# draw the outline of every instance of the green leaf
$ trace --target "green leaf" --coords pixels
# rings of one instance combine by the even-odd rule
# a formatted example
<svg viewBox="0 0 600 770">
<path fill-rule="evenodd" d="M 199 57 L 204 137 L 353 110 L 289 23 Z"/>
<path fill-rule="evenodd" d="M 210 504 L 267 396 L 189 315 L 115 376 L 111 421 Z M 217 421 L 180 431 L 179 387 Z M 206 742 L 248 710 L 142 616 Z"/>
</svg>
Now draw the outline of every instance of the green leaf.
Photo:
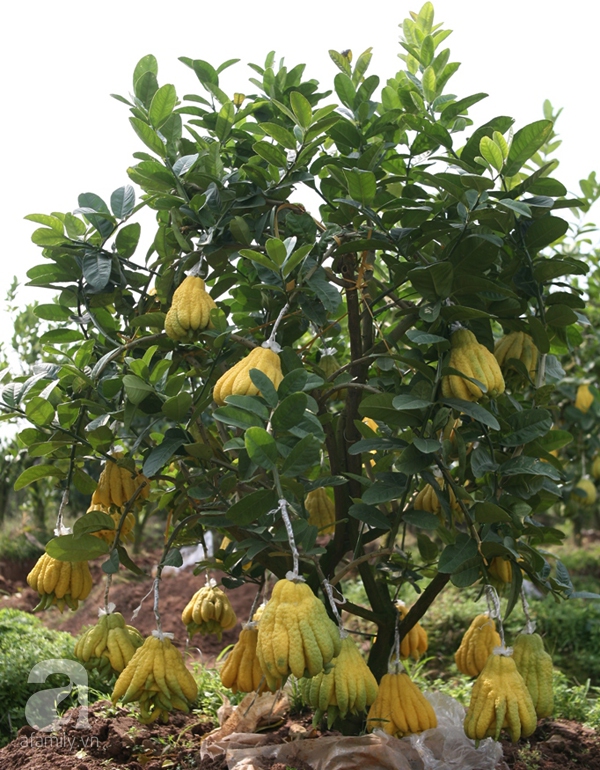
<svg viewBox="0 0 600 770">
<path fill-rule="evenodd" d="M 220 109 L 216 122 L 215 133 L 218 139 L 223 143 L 227 140 L 233 126 L 235 118 L 235 107 L 232 101 L 227 101 Z"/>
<path fill-rule="evenodd" d="M 478 523 L 512 522 L 511 516 L 504 510 L 496 504 L 489 502 L 476 502 L 470 509 L 470 513 Z"/>
<path fill-rule="evenodd" d="M 245 447 L 251 460 L 258 465 L 268 470 L 272 470 L 275 467 L 278 456 L 277 446 L 274 439 L 264 428 L 258 427 L 249 427 L 245 433 Z"/>
<path fill-rule="evenodd" d="M 282 475 L 289 477 L 294 477 L 304 472 L 309 468 L 316 465 L 320 462 L 321 442 L 312 435 L 307 435 L 298 442 L 285 460 L 282 467 Z"/>
<path fill-rule="evenodd" d="M 350 77 L 343 72 L 337 74 L 334 79 L 334 85 L 336 93 L 344 105 L 350 109 L 353 109 L 356 96 L 356 89 Z"/>
<path fill-rule="evenodd" d="M 71 316 L 71 310 L 68 308 L 56 303 L 46 304 L 38 305 L 33 308 L 34 313 L 39 319 L 54 321 L 67 321 Z"/>
<path fill-rule="evenodd" d="M 440 262 L 429 266 L 414 268 L 408 271 L 407 276 L 415 289 L 421 293 L 425 298 L 435 301 L 439 299 L 445 299 L 450 296 L 454 277 L 453 266 L 448 262 Z"/>
<path fill-rule="evenodd" d="M 525 203 L 508 198 L 505 199 L 501 199 L 497 201 L 497 205 L 510 210 L 519 215 L 528 218 L 532 218 L 531 208 Z"/>
<path fill-rule="evenodd" d="M 277 493 L 273 490 L 268 490 L 262 489 L 246 495 L 240 500 L 229 508 L 227 512 L 227 517 L 235 525 L 241 527 L 245 527 L 255 521 L 261 516 L 278 507 L 278 502 Z"/>
<path fill-rule="evenodd" d="M 482 424 L 487 426 L 495 430 L 500 430 L 500 426 L 496 418 L 486 409 L 477 403 L 465 401 L 461 399 L 442 399 L 442 403 L 454 409 L 470 416 Z"/>
<path fill-rule="evenodd" d="M 358 202 L 363 206 L 370 206 L 374 198 L 377 191 L 376 179 L 374 173 L 367 170 L 354 169 L 350 170 L 344 170 L 344 174 L 347 182 L 349 195 L 354 200 Z"/>
<path fill-rule="evenodd" d="M 355 503 L 350 507 L 348 512 L 350 516 L 363 522 L 374 528 L 379 529 L 389 530 L 391 526 L 388 520 L 382 512 L 376 507 L 362 503 Z"/>
<path fill-rule="evenodd" d="M 283 277 L 287 278 L 290 273 L 299 265 L 310 252 L 315 244 L 309 243 L 303 245 L 288 256 L 283 264 L 281 272 Z"/>
<path fill-rule="evenodd" d="M 103 530 L 115 530 L 115 523 L 110 515 L 101 511 L 92 511 L 83 515 L 74 522 L 73 529 L 73 535 L 77 538 L 84 534 L 96 532 Z"/>
<path fill-rule="evenodd" d="M 135 192 L 132 186 L 127 185 L 121 187 L 114 191 L 111 195 L 110 203 L 113 214 L 119 219 L 124 219 L 130 215 L 135 205 Z"/>
<path fill-rule="evenodd" d="M 160 129 L 171 115 L 177 103 L 177 97 L 175 87 L 170 84 L 166 84 L 158 89 L 153 96 L 150 106 L 148 115 L 151 125 L 156 129 Z"/>
<path fill-rule="evenodd" d="M 525 242 L 528 248 L 532 251 L 538 251 L 553 243 L 563 237 L 569 229 L 569 223 L 561 218 L 552 216 L 548 214 L 533 221 L 525 234 Z"/>
<path fill-rule="evenodd" d="M 266 422 L 269 418 L 270 412 L 265 406 L 260 398 L 256 396 L 240 396 L 232 395 L 226 397 L 226 403 L 244 410 L 256 415 L 262 420 Z M 259 370 L 251 370 L 254 371 L 261 371 Z"/>
<path fill-rule="evenodd" d="M 410 475 L 421 472 L 428 468 L 432 463 L 434 458 L 432 454 L 422 454 L 413 443 L 403 450 L 399 457 L 395 468 L 400 472 Z"/>
<path fill-rule="evenodd" d="M 186 418 L 192 406 L 193 400 L 191 394 L 185 391 L 179 392 L 179 394 L 168 399 L 163 404 L 161 410 L 168 418 L 176 422 L 183 422 Z"/>
<path fill-rule="evenodd" d="M 128 118 L 132 126 L 137 135 L 144 143 L 147 147 L 161 157 L 166 157 L 166 148 L 163 142 L 149 125 L 140 119 L 135 117 Z"/>
<path fill-rule="evenodd" d="M 79 341 L 85 339 L 82 333 L 74 329 L 64 328 L 56 328 L 44 333 L 39 339 L 40 342 L 45 343 L 65 343 Z"/>
<path fill-rule="evenodd" d="M 264 123 L 260 123 L 260 128 L 273 138 L 280 144 L 287 149 L 295 150 L 297 147 L 297 141 L 292 132 L 280 125 L 275 123 L 266 122 Z"/>
<path fill-rule="evenodd" d="M 392 402 L 394 408 L 403 411 L 409 411 L 431 407 L 431 402 L 421 398 L 411 395 L 399 395 L 394 398 Z"/>
<path fill-rule="evenodd" d="M 437 529 L 440 525 L 440 521 L 435 514 L 421 510 L 413 510 L 405 513 L 402 518 L 407 523 L 418 528 L 432 531 Z"/>
<path fill-rule="evenodd" d="M 141 404 L 149 394 L 153 394 L 155 392 L 152 386 L 136 375 L 128 375 L 123 376 L 123 382 L 127 395 L 128 400 L 133 404 L 137 406 Z"/>
<path fill-rule="evenodd" d="M 115 574 L 118 572 L 120 566 L 119 551 L 115 548 L 114 550 L 110 551 L 108 559 L 101 565 L 103 572 L 108 575 Z"/>
<path fill-rule="evenodd" d="M 46 544 L 46 553 L 52 558 L 62 561 L 74 562 L 81 561 L 86 561 L 97 558 L 108 553 L 111 547 L 103 540 L 90 534 L 83 534 L 78 537 L 71 534 L 53 538 Z"/>
<path fill-rule="evenodd" d="M 543 462 L 535 458 L 521 456 L 510 459 L 501 465 L 501 474 L 509 476 L 524 474 L 522 475 L 546 476 L 556 481 L 561 481 L 561 473 L 549 463 Z"/>
<path fill-rule="evenodd" d="M 461 113 L 466 111 L 470 107 L 488 96 L 486 93 L 478 93 L 454 102 L 445 107 L 442 111 L 439 119 L 443 122 L 452 120 Z"/>
<path fill-rule="evenodd" d="M 164 467 L 170 460 L 173 455 L 183 446 L 185 440 L 183 435 L 179 438 L 165 436 L 161 444 L 153 449 L 145 459 L 142 471 L 145 476 L 151 477 Z"/>
<path fill-rule="evenodd" d="M 134 254 L 138 244 L 141 232 L 141 228 L 140 224 L 136 222 L 127 225 L 118 230 L 115 241 L 116 250 L 121 257 L 127 259 Z"/>
<path fill-rule="evenodd" d="M 214 413 L 214 418 L 226 424 L 244 429 L 254 426 L 263 427 L 263 422 L 259 417 L 254 414 L 237 408 L 232 406 L 227 406 L 216 409 Z"/>
<path fill-rule="evenodd" d="M 287 168 L 287 157 L 284 151 L 278 146 L 264 141 L 260 141 L 252 145 L 254 152 L 275 167 L 283 169 Z"/>
<path fill-rule="evenodd" d="M 109 282 L 112 266 L 112 258 L 99 252 L 87 252 L 83 258 L 82 263 L 82 271 L 85 279 L 94 292 L 99 292 L 103 290 Z"/>
<path fill-rule="evenodd" d="M 279 405 L 273 414 L 272 420 L 272 424 L 275 429 L 279 431 L 286 431 L 298 424 L 303 417 L 308 403 L 308 398 L 306 394 L 302 392 L 296 392 L 286 397 Z"/>
<path fill-rule="evenodd" d="M 504 161 L 501 149 L 492 138 L 485 136 L 480 140 L 479 150 L 482 156 L 497 172 L 501 171 Z"/>
<path fill-rule="evenodd" d="M 290 95 L 290 102 L 293 112 L 296 117 L 298 123 L 302 128 L 306 129 L 311 125 L 312 119 L 312 112 L 311 105 L 303 94 L 298 91 L 292 91 Z"/>
<path fill-rule="evenodd" d="M 527 125 L 515 133 L 510 148 L 504 171 L 506 176 L 514 176 L 521 168 L 542 146 L 548 139 L 552 133 L 554 124 L 549 120 L 540 120 Z"/>
<path fill-rule="evenodd" d="M 250 378 L 253 383 L 259 390 L 262 397 L 272 409 L 278 405 L 279 398 L 277 393 L 270 378 L 258 369 L 251 369 L 249 373 Z"/>
<path fill-rule="evenodd" d="M 34 465 L 22 472 L 14 483 L 14 490 L 19 491 L 30 484 L 43 478 L 56 477 L 61 479 L 65 477 L 65 472 L 58 468 L 52 465 Z"/>
<path fill-rule="evenodd" d="M 280 268 L 287 256 L 287 252 L 285 244 L 279 238 L 269 238 L 266 242 L 265 247 L 269 258 Z"/>
<path fill-rule="evenodd" d="M 304 390 L 308 381 L 308 372 L 302 368 L 296 368 L 289 372 L 284 378 L 280 384 L 278 389 L 279 397 L 282 399 L 293 393 L 299 392 Z"/>
<path fill-rule="evenodd" d="M 533 408 L 508 415 L 507 420 L 510 426 L 510 432 L 500 438 L 502 446 L 514 447 L 527 443 L 543 436 L 552 428 L 553 418 L 549 411 L 539 408 Z"/>
<path fill-rule="evenodd" d="M 278 265 L 272 261 L 269 257 L 252 249 L 241 249 L 239 252 L 241 256 L 259 264 L 275 272 L 278 272 Z"/>
<path fill-rule="evenodd" d="M 155 55 L 149 54 L 141 58 L 136 65 L 133 75 L 133 85 L 147 72 L 150 72 L 157 77 L 158 73 L 158 65 Z"/>
<path fill-rule="evenodd" d="M 37 396 L 30 399 L 26 405 L 25 410 L 27 416 L 30 421 L 37 425 L 42 426 L 49 424 L 54 419 L 55 411 L 53 406 L 47 399 Z"/>
<path fill-rule="evenodd" d="M 447 545 L 440 557 L 438 568 L 441 573 L 453 573 L 460 569 L 468 560 L 478 556 L 477 543 L 465 533 L 459 533 L 455 544 Z"/>
</svg>

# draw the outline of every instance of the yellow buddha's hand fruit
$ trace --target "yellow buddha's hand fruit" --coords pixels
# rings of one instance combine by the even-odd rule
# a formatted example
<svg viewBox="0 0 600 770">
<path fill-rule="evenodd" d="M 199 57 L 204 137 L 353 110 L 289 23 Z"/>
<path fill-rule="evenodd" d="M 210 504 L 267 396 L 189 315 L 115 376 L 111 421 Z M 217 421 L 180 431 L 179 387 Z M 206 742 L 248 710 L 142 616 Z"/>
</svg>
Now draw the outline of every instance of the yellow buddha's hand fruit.
<svg viewBox="0 0 600 770">
<path fill-rule="evenodd" d="M 92 578 L 87 561 L 73 562 L 57 560 L 44 553 L 37 562 L 27 577 L 27 582 L 40 596 L 40 603 L 34 608 L 33 612 L 47 608 L 55 604 L 62 613 L 66 605 L 73 610 L 77 609 L 79 601 L 88 597 L 93 585 Z"/>
<path fill-rule="evenodd" d="M 508 584 L 512 582 L 512 567 L 510 561 L 499 556 L 495 556 L 491 561 L 488 567 L 488 571 L 492 577 L 501 583 Z"/>
<path fill-rule="evenodd" d="M 522 362 L 532 380 L 536 374 L 539 352 L 531 336 L 521 331 L 517 331 L 509 334 L 498 340 L 495 346 L 494 354 L 502 370 L 505 370 L 510 367 L 509 359 L 515 359 Z"/>
<path fill-rule="evenodd" d="M 388 734 L 399 738 L 437 727 L 437 718 L 431 705 L 415 684 L 406 673 L 387 673 L 381 679 L 377 696 L 370 708 L 367 718 L 367 730 L 382 729 Z"/>
<path fill-rule="evenodd" d="M 150 482 L 144 475 L 138 472 L 132 473 L 129 469 L 119 466 L 116 461 L 123 458 L 123 453 L 115 452 L 111 455 L 115 461 L 107 461 L 100 475 L 97 487 L 92 496 L 91 506 L 102 506 L 107 509 L 113 506 L 120 508 L 128 502 L 134 495 L 139 487 L 143 487 L 136 499 L 136 503 L 148 498 L 150 489 Z"/>
<path fill-rule="evenodd" d="M 195 680 L 186 667 L 181 654 L 177 648 L 172 645 L 170 639 L 156 631 L 136 651 L 116 681 L 111 698 L 114 704 L 120 699 L 124 703 L 138 701 L 140 705 L 140 722 L 150 723 L 158 720 L 165 724 L 168 720 L 169 712 L 174 709 L 189 713 L 190 707 L 197 700 L 198 690 Z"/>
<path fill-rule="evenodd" d="M 444 517 L 444 512 L 439 498 L 431 484 L 426 484 L 424 488 L 418 493 L 414 501 L 414 509 L 430 512 L 440 517 Z M 450 508 L 453 513 L 461 513 L 461 508 L 451 487 L 447 490 Z M 443 491 L 445 488 L 445 483 L 443 479 L 438 479 L 439 486 Z"/>
<path fill-rule="evenodd" d="M 513 650 L 513 658 L 519 672 L 523 678 L 528 689 L 538 718 L 542 718 L 551 716 L 554 704 L 553 697 L 553 665 L 551 656 L 544 649 L 543 641 L 540 635 L 535 633 L 529 634 L 522 633 L 516 638 Z"/>
<path fill-rule="evenodd" d="M 494 648 L 500 646 L 501 640 L 495 628 L 495 621 L 487 614 L 481 614 L 474 619 L 464 635 L 458 650 L 455 654 L 455 661 L 458 669 L 461 673 L 473 677 L 479 676 Z"/>
<path fill-rule="evenodd" d="M 582 384 L 578 386 L 574 406 L 583 413 L 587 413 L 594 402 L 594 396 L 590 390 L 588 384 Z"/>
<path fill-rule="evenodd" d="M 449 366 L 476 380 L 486 386 L 486 395 L 493 398 L 498 396 L 505 391 L 504 379 L 496 358 L 485 346 L 479 343 L 473 333 L 465 329 L 460 329 L 452 333 Z M 482 389 L 473 382 L 457 375 L 445 375 L 442 379 L 441 388 L 443 396 L 447 398 L 456 398 L 468 401 L 477 401 L 484 395 Z"/>
<path fill-rule="evenodd" d="M 595 504 L 597 497 L 597 490 L 592 480 L 588 478 L 582 478 L 576 484 L 571 493 L 571 499 L 583 506 L 589 506 Z"/>
<path fill-rule="evenodd" d="M 400 656 L 403 658 L 412 658 L 417 661 L 426 651 L 428 647 L 428 636 L 426 630 L 417 622 L 413 627 L 402 639 L 400 643 Z M 396 604 L 401 621 L 406 616 L 409 610 L 402 601 L 397 601 Z"/>
<path fill-rule="evenodd" d="M 119 612 L 101 613 L 96 625 L 92 626 L 79 636 L 76 642 L 74 651 L 76 658 L 82 662 L 88 670 L 97 669 L 100 674 L 108 678 L 114 673 L 120 674 L 132 658 L 136 649 L 143 644 L 143 640 L 139 633 L 136 629 L 126 625 L 123 616 Z M 110 610 L 115 607 L 111 603 Z"/>
<path fill-rule="evenodd" d="M 232 395 L 260 395 L 259 389 L 255 386 L 250 377 L 250 371 L 257 368 L 270 379 L 275 389 L 279 387 L 283 377 L 279 355 L 268 348 L 258 347 L 253 349 L 250 353 L 219 378 L 214 387 L 213 396 L 216 403 L 221 406 L 225 404 L 225 399 Z"/>
<path fill-rule="evenodd" d="M 309 514 L 308 523 L 318 528 L 320 534 L 326 535 L 334 533 L 335 529 L 335 505 L 326 492 L 325 488 L 321 487 L 308 493 L 305 500 L 305 505 L 306 509 Z"/>
<path fill-rule="evenodd" d="M 265 677 L 261 668 L 256 651 L 258 636 L 258 627 L 256 622 L 252 622 L 243 626 L 239 639 L 227 656 L 224 664 L 220 672 L 220 676 L 223 686 L 231 689 L 234 693 L 241 692 L 246 693 L 256 691 L 263 692 L 268 690 Z"/>
<path fill-rule="evenodd" d="M 302 680 L 302 691 L 304 699 L 315 711 L 314 720 L 316 725 L 327 714 L 329 725 L 333 724 L 338 715 L 345 718 L 348 713 L 356 714 L 362 712 L 375 701 L 378 690 L 377 682 L 353 640 L 348 636 L 342 639 L 340 655 L 332 661 L 334 669 L 326 673 L 322 672 L 311 678 Z"/>
<path fill-rule="evenodd" d="M 208 583 L 194 594 L 182 612 L 182 621 L 187 628 L 190 638 L 199 631 L 202 635 L 211 634 L 216 634 L 220 642 L 223 631 L 232 629 L 237 623 L 236 615 L 227 596 L 222 589 L 217 586 L 215 581 L 211 579 Z"/>
<path fill-rule="evenodd" d="M 473 740 L 481 740 L 489 736 L 498 741 L 502 729 L 507 728 L 514 743 L 522 737 L 527 737 L 535 731 L 537 724 L 535 709 L 529 692 L 513 658 L 506 654 L 491 654 L 473 686 L 470 703 L 464 722 L 465 734 Z"/>
<path fill-rule="evenodd" d="M 165 318 L 165 329 L 167 336 L 176 341 L 191 342 L 195 337 L 197 332 L 211 327 L 210 312 L 217 307 L 213 299 L 206 291 L 203 279 L 198 276 L 188 275 L 174 292 L 171 306 Z"/>
<path fill-rule="evenodd" d="M 92 513 L 98 511 L 106 514 L 110 516 L 114 523 L 114 529 L 105 529 L 89 533 L 102 539 L 110 545 L 113 543 L 121 517 L 121 512 L 112 512 L 100 504 L 96 504 L 89 507 L 87 513 Z M 136 521 L 135 516 L 130 510 L 126 515 L 120 533 L 120 542 L 127 542 L 133 540 L 133 531 Z"/>
<path fill-rule="evenodd" d="M 270 690 L 276 690 L 279 681 L 292 673 L 296 678 L 316 676 L 341 650 L 341 641 L 339 629 L 328 616 L 324 606 L 306 583 L 300 580 L 287 578 L 278 580 L 260 618 L 257 645 L 257 655 Z"/>
</svg>

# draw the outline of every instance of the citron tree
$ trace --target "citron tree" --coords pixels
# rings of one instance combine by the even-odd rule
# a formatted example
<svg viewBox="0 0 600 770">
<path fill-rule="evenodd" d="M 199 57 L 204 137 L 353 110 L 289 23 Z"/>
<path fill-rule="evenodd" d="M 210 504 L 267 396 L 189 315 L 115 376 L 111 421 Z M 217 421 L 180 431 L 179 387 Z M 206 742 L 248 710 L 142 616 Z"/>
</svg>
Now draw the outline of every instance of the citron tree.
<svg viewBox="0 0 600 770">
<path fill-rule="evenodd" d="M 369 70 L 372 53 L 330 52 L 335 76 L 329 89 L 304 76 L 304 64 L 291 65 L 270 53 L 242 92 L 225 93 L 219 77 L 236 59 L 216 67 L 201 59 L 180 58 L 197 76 L 200 93 L 181 95 L 173 84 L 159 84 L 157 59 L 148 54 L 135 66 L 132 95 L 120 97 L 141 144 L 127 173 L 133 185 L 117 188 L 107 202 L 94 192 L 81 194 L 74 212 L 29 215 L 43 260 L 29 271 L 30 284 L 53 291 L 52 300 L 35 308 L 45 326 L 42 357 L 29 375 L 15 378 L 1 393 L 4 412 L 29 421 L 18 440 L 37 461 L 15 482 L 18 489 L 40 478 L 54 478 L 66 503 L 70 489 L 92 495 L 104 464 L 114 465 L 115 494 L 87 513 L 62 505 L 57 535 L 46 548 L 54 560 L 79 562 L 102 556 L 105 573 L 135 568 L 123 538 L 127 517 L 151 505 L 165 515 L 167 544 L 161 564 L 177 564 L 181 544 L 201 541 L 209 530 L 229 538 L 218 554 L 229 588 L 248 581 L 262 586 L 265 575 L 303 577 L 335 618 L 334 600 L 343 601 L 345 579 L 358 572 L 370 606 L 345 601 L 344 610 L 375 624 L 369 666 L 380 680 L 395 640 L 408 634 L 449 581 L 459 587 L 491 583 L 490 564 L 495 557 L 512 565 L 506 612 L 518 601 L 524 576 L 544 592 L 566 596 L 573 589 L 540 548 L 561 536 L 536 518 L 562 499 L 563 470 L 551 452 L 571 441 L 570 432 L 552 426 L 555 389 L 563 374 L 557 359 L 576 344 L 583 300 L 570 278 L 588 273 L 585 258 L 560 246 L 570 226 L 562 211 L 579 204 L 551 174 L 555 165 L 541 154 L 553 135 L 553 115 L 521 127 L 504 114 L 475 127 L 467 112 L 487 94 L 454 95 L 448 85 L 459 66 L 444 43 L 451 32 L 434 23 L 433 6 L 428 3 L 401 24 L 401 69 L 383 81 Z M 332 508 L 320 527 L 307 509 L 308 496 L 324 488 Z M 419 596 L 398 627 L 397 592 L 407 582 Z M 142 209 L 153 212 L 155 224 L 143 232 L 137 216 Z M 494 346 L 507 334 L 516 335 L 498 358 Z"/>
</svg>

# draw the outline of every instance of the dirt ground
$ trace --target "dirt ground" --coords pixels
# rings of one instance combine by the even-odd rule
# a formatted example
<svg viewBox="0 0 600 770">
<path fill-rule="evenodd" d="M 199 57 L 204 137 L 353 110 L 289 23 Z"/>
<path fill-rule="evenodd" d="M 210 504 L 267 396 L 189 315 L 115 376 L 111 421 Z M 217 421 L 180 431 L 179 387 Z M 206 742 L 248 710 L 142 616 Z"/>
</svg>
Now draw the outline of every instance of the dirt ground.
<svg viewBox="0 0 600 770">
<path fill-rule="evenodd" d="M 173 713 L 168 725 L 142 725 L 125 710 L 113 709 L 104 701 L 90 706 L 88 731 L 65 727 L 64 731 L 52 736 L 37 732 L 28 726 L 22 728 L 14 741 L 0 750 L 0 770 L 151 770 L 186 770 L 193 767 L 202 770 L 227 770 L 224 757 L 200 759 L 200 746 L 204 737 L 215 727 L 202 716 Z M 516 745 L 503 741 L 504 761 L 497 770 L 600 770 L 600 734 L 573 722 L 542 720 L 531 738 Z M 190 569 L 165 577 L 161 589 L 161 612 L 164 630 L 175 633 L 175 641 L 180 647 L 185 643 L 186 633 L 180 618 L 183 607 L 193 592 L 203 584 L 204 578 L 195 577 Z M 84 604 L 75 612 L 65 612 L 62 616 L 55 607 L 39 616 L 49 627 L 77 634 L 81 626 L 96 622 L 98 607 L 103 604 L 102 574 L 98 566 L 92 566 L 95 588 Z M 25 577 L 34 562 L 18 564 L 0 564 L 0 606 L 30 611 L 37 602 L 37 594 L 25 584 Z M 235 642 L 239 633 L 241 622 L 245 622 L 255 594 L 254 586 L 247 585 L 227 592 L 240 621 L 235 629 L 224 633 L 221 643 L 214 637 L 194 637 L 194 643 L 202 660 L 209 665 L 224 647 Z M 130 576 L 115 579 L 110 597 L 129 622 L 132 613 L 150 588 L 151 580 Z M 149 634 L 155 627 L 149 596 L 134 623 L 144 635 Z M 270 742 L 281 743 L 291 740 L 296 734 L 294 727 L 300 720 L 288 721 L 270 734 Z M 149 574 L 155 559 L 150 556 L 140 562 Z M 286 764 L 270 762 L 267 770 L 286 770 Z M 307 763 L 297 762 L 294 770 L 313 770 Z M 318 732 L 311 731 L 311 737 L 317 737 Z"/>
</svg>

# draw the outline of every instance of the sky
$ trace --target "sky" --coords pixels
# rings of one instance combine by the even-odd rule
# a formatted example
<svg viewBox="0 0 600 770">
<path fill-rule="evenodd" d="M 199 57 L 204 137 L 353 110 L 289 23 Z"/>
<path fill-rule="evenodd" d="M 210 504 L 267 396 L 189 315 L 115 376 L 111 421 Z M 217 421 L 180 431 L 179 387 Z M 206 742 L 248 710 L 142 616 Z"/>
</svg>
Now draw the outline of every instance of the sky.
<svg viewBox="0 0 600 770">
<path fill-rule="evenodd" d="M 193 72 L 177 60 L 180 55 L 203 59 L 216 66 L 232 57 L 242 60 L 224 74 L 221 85 L 226 92 L 254 92 L 247 62 L 262 63 L 272 49 L 290 65 L 307 62 L 305 74 L 329 88 L 337 70 L 326 52 L 351 48 L 355 56 L 372 45 L 373 57 L 369 73 L 380 75 L 381 85 L 401 67 L 398 26 L 411 10 L 418 11 L 422 3 L 405 0 L 357 2 L 350 0 L 306 0 L 294 4 L 271 0 L 249 1 L 156 3 L 152 0 L 104 0 L 100 3 L 32 0 L 11 5 L 11 22 L 4 24 L 0 58 L 3 74 L 0 140 L 3 151 L 3 254 L 0 273 L 0 339 L 8 341 L 12 333 L 12 317 L 3 310 L 5 297 L 14 275 L 24 285 L 27 270 L 43 260 L 40 249 L 29 240 L 35 224 L 22 219 L 26 214 L 74 211 L 79 193 L 94 192 L 107 200 L 114 189 L 129 182 L 126 171 L 141 146 L 128 121 L 128 107 L 110 97 L 110 93 L 129 95 L 134 66 L 142 56 L 153 52 L 159 63 L 159 84 L 174 83 L 179 94 L 203 92 Z M 545 98 L 564 110 L 555 128 L 563 142 L 558 154 L 562 164 L 554 175 L 576 194 L 579 179 L 600 168 L 597 40 L 600 6 L 587 0 L 551 4 L 543 0 L 504 0 L 501 4 L 480 0 L 436 0 L 435 20 L 454 32 L 443 44 L 451 49 L 451 60 L 463 63 L 447 89 L 460 98 L 482 91 L 490 96 L 469 111 L 477 126 L 500 114 L 515 117 L 515 129 L 543 117 L 542 105 Z M 50 291 L 20 286 L 17 303 L 50 302 Z"/>
</svg>

